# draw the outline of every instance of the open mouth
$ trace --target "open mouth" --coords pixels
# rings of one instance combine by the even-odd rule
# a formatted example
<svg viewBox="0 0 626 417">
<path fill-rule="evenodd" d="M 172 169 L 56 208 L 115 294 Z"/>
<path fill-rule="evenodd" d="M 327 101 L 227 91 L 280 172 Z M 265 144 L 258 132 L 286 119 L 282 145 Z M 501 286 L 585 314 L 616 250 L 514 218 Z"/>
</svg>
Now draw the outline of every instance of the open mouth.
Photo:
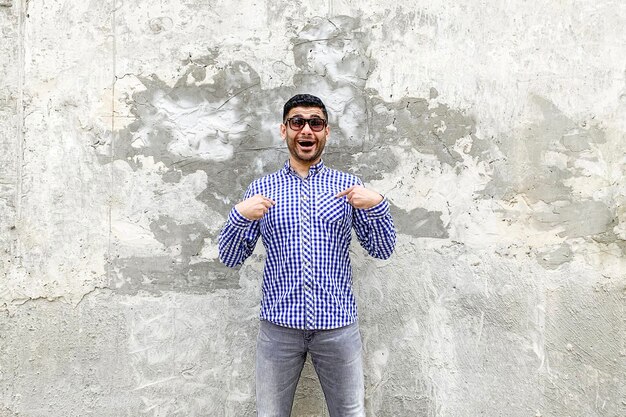
<svg viewBox="0 0 626 417">
<path fill-rule="evenodd" d="M 298 143 L 299 147 L 305 151 L 313 149 L 313 146 L 314 148 L 316 142 L 312 140 L 299 140 Z"/>
</svg>

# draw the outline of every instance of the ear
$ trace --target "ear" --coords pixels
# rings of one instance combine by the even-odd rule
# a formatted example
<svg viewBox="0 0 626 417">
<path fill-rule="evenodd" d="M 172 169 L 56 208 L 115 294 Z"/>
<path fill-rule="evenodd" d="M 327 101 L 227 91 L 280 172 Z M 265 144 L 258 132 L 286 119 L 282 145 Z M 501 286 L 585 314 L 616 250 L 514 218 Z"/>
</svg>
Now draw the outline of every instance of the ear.
<svg viewBox="0 0 626 417">
<path fill-rule="evenodd" d="M 286 139 L 287 129 L 285 124 L 281 123 L 280 128 L 280 134 L 282 139 L 284 140 Z"/>
</svg>

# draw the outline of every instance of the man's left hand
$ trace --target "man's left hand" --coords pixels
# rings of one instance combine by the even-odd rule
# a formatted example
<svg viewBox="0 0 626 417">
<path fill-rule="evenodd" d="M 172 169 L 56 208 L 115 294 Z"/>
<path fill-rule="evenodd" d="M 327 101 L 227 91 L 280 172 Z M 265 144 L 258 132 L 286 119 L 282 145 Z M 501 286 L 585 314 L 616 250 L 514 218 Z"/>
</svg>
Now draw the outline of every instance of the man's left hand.
<svg viewBox="0 0 626 417">
<path fill-rule="evenodd" d="M 335 195 L 336 198 L 346 196 L 349 204 L 358 209 L 368 209 L 373 207 L 380 203 L 383 199 L 383 196 L 372 190 L 367 189 L 360 185 L 355 185 Z"/>
</svg>

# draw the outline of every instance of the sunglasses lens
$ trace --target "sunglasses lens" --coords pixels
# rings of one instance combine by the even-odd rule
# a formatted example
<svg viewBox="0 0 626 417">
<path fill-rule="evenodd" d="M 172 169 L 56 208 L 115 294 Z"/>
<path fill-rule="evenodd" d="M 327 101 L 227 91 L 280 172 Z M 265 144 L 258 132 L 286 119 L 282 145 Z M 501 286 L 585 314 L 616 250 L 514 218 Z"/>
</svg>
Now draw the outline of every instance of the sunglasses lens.
<svg viewBox="0 0 626 417">
<path fill-rule="evenodd" d="M 306 122 L 306 120 L 301 118 L 299 118 L 295 117 L 297 118 L 292 118 L 289 120 L 290 124 L 290 127 L 294 130 L 300 130 L 305 126 Z"/>
<path fill-rule="evenodd" d="M 318 119 L 314 118 L 309 120 L 309 125 L 311 129 L 312 130 L 317 132 L 322 130 L 323 129 L 325 124 L 323 119 Z"/>
</svg>

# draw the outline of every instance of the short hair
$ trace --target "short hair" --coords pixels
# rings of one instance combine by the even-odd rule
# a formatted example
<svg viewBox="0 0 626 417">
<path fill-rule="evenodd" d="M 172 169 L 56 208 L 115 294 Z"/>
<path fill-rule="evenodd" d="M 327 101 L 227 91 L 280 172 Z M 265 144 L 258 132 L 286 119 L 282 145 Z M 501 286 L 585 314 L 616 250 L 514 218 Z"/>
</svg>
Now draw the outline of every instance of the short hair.
<svg viewBox="0 0 626 417">
<path fill-rule="evenodd" d="M 290 110 L 296 107 L 313 107 L 320 108 L 322 111 L 326 120 L 328 120 L 328 114 L 325 106 L 321 99 L 315 96 L 308 94 L 297 94 L 291 98 L 284 104 L 283 113 L 283 120 L 284 122 Z"/>
</svg>

